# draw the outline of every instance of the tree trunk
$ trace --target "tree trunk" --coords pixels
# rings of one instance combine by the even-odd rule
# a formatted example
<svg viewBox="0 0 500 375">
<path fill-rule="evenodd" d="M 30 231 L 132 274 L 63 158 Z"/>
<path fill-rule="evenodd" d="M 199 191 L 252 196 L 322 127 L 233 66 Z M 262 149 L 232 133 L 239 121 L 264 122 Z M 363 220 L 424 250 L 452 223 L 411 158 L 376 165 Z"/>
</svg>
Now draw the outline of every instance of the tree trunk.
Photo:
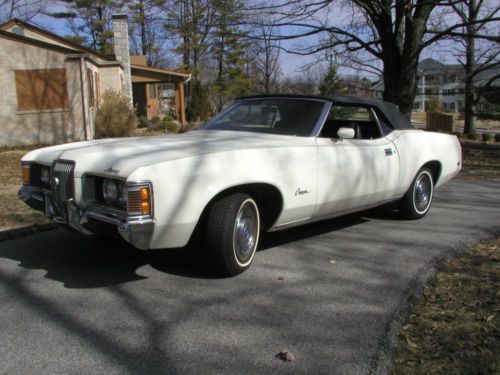
<svg viewBox="0 0 500 375">
<path fill-rule="evenodd" d="M 475 108 L 474 85 L 473 79 L 475 60 L 475 36 L 477 32 L 476 26 L 473 22 L 477 20 L 476 4 L 476 0 L 469 0 L 468 7 L 468 19 L 466 43 L 465 81 L 464 113 L 464 134 L 473 134 L 475 131 Z"/>
<path fill-rule="evenodd" d="M 418 58 L 413 61 L 408 61 L 404 57 L 401 59 L 395 54 L 384 55 L 383 61 L 384 63 L 384 83 L 385 87 L 383 97 L 384 101 L 387 101 L 397 105 L 401 113 L 409 120 L 411 119 L 411 113 L 413 104 L 417 91 L 418 63 L 417 65 Z"/>
</svg>

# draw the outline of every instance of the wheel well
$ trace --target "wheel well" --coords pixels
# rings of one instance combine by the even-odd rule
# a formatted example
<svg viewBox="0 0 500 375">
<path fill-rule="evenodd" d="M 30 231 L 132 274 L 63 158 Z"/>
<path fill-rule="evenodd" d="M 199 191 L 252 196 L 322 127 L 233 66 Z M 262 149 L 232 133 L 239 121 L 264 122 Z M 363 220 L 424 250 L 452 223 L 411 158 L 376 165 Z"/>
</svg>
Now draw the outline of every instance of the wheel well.
<svg viewBox="0 0 500 375">
<path fill-rule="evenodd" d="M 429 168 L 432 174 L 434 186 L 437 182 L 440 176 L 442 168 L 441 163 L 438 161 L 430 161 L 423 165 L 423 168 Z"/>
<path fill-rule="evenodd" d="M 283 204 L 283 199 L 280 191 L 273 185 L 265 183 L 253 183 L 249 184 L 239 185 L 227 189 L 217 194 L 207 205 L 204 211 L 215 201 L 229 195 L 236 193 L 244 193 L 250 195 L 255 201 L 259 210 L 261 222 L 261 226 L 264 230 L 270 228 L 276 221 L 282 210 Z"/>
</svg>

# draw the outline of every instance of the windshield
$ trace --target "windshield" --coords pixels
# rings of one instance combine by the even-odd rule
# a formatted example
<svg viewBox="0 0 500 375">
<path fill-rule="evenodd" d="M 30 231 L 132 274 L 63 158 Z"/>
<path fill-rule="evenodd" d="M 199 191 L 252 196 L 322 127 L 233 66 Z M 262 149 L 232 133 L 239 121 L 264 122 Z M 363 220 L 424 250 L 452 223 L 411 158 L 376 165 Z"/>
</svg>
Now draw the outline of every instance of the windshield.
<svg viewBox="0 0 500 375">
<path fill-rule="evenodd" d="M 320 116 L 325 103 L 321 101 L 303 99 L 271 98 L 264 98 L 262 99 L 250 99 L 237 101 L 236 103 L 207 123 L 203 128 L 217 130 L 233 130 L 258 132 L 287 135 L 300 136 L 310 136 Z"/>
</svg>

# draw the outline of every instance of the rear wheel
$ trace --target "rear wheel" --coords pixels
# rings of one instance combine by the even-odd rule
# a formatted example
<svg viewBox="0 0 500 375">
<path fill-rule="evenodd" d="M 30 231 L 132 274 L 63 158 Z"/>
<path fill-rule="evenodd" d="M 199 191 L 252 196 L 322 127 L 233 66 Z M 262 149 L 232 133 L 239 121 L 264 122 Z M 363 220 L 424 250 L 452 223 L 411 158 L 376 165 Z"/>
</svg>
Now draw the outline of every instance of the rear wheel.
<svg viewBox="0 0 500 375">
<path fill-rule="evenodd" d="M 420 169 L 406 194 L 399 202 L 400 215 L 408 219 L 419 219 L 425 216 L 431 206 L 433 195 L 433 179 L 431 171 L 426 168 Z"/>
<path fill-rule="evenodd" d="M 218 270 L 223 274 L 229 276 L 234 276 L 246 270 L 251 264 L 255 254 L 259 239 L 260 223 L 258 207 L 255 202 L 248 194 L 236 193 L 223 198 L 213 203 L 209 209 L 208 213 L 206 229 L 206 238 L 210 256 Z"/>
</svg>

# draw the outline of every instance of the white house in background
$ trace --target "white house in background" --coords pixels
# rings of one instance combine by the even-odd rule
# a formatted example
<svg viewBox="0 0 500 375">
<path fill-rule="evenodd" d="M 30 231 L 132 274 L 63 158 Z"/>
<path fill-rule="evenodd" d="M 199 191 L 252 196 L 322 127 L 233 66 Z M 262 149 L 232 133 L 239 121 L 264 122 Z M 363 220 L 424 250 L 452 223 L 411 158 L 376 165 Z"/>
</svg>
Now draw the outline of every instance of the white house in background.
<svg viewBox="0 0 500 375">
<path fill-rule="evenodd" d="M 421 61 L 418 66 L 419 75 L 418 79 L 417 94 L 414 102 L 413 111 L 425 112 L 426 106 L 432 96 L 437 95 L 442 105 L 443 112 L 460 112 L 464 110 L 464 91 L 465 87 L 464 80 L 464 71 L 462 65 L 458 64 L 445 64 L 430 58 Z M 485 84 L 495 75 L 500 74 L 500 68 L 495 68 L 484 71 L 477 75 L 475 85 L 480 86 Z M 384 83 L 381 81 L 372 87 L 372 94 L 373 98 L 382 100 L 384 88 Z M 493 85 L 500 86 L 500 79 L 496 79 Z M 479 103 L 479 109 L 481 109 L 483 103 Z"/>
</svg>

